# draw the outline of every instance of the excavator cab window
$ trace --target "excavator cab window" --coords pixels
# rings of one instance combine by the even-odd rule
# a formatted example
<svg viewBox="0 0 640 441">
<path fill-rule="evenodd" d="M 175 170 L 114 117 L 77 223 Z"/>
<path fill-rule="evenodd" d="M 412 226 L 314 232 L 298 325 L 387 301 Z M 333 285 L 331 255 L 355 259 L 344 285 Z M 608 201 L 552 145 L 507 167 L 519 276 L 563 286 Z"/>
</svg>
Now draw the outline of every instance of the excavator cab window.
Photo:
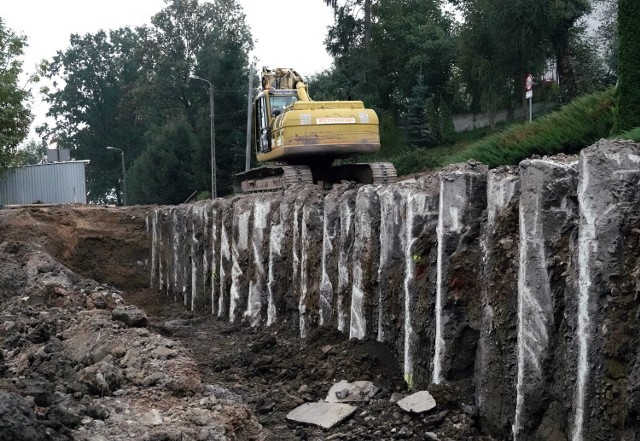
<svg viewBox="0 0 640 441">
<path fill-rule="evenodd" d="M 257 153 L 271 151 L 269 131 L 269 118 L 267 112 L 266 100 L 265 96 L 263 96 L 256 100 L 254 116 L 255 120 L 255 146 Z"/>
<path fill-rule="evenodd" d="M 273 117 L 277 116 L 283 112 L 286 107 L 297 101 L 297 96 L 293 95 L 271 95 L 270 98 L 271 114 Z"/>
</svg>

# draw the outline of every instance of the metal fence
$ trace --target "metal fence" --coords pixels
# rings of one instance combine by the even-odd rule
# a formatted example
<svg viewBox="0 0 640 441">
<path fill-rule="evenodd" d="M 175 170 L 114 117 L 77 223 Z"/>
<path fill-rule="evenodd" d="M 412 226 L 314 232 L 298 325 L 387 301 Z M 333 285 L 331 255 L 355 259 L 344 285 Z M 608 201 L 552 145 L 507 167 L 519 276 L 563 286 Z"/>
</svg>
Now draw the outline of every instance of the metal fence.
<svg viewBox="0 0 640 441">
<path fill-rule="evenodd" d="M 85 167 L 89 162 L 87 159 L 80 161 L 73 161 L 41 164 L 9 169 L 0 173 L 0 205 L 44 203 L 87 203 Z"/>
</svg>

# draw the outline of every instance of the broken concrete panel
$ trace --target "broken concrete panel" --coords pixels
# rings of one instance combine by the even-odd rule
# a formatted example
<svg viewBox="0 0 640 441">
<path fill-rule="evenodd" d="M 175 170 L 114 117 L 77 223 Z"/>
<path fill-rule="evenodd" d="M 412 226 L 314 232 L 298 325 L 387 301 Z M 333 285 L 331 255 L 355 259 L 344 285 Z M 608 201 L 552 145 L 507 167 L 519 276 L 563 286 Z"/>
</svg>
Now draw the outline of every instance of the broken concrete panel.
<svg viewBox="0 0 640 441">
<path fill-rule="evenodd" d="M 159 282 L 158 284 L 159 276 L 159 265 L 161 251 L 160 250 L 160 240 L 159 240 L 161 228 L 167 225 L 158 221 L 161 211 L 159 210 L 155 210 L 146 216 L 146 221 L 147 237 L 150 242 L 151 247 L 150 260 L 150 288 L 159 290 Z M 165 212 L 162 213 L 166 216 Z"/>
<path fill-rule="evenodd" d="M 318 187 L 313 186 L 305 189 L 301 194 L 304 199 L 300 229 L 300 276 L 299 321 L 300 337 L 307 338 L 310 329 L 317 327 L 319 322 L 319 297 L 322 268 L 319 264 L 322 259 L 323 227 L 323 197 Z"/>
<path fill-rule="evenodd" d="M 267 318 L 264 312 L 266 310 L 267 298 L 268 255 L 271 220 L 271 213 L 273 205 L 272 195 L 261 195 L 255 198 L 253 209 L 253 221 L 250 240 L 251 256 L 247 270 L 250 277 L 247 307 L 244 316 L 254 328 Z"/>
<path fill-rule="evenodd" d="M 169 290 L 175 301 L 182 299 L 183 287 L 184 272 L 183 268 L 184 262 L 183 254 L 186 238 L 184 233 L 185 229 L 185 220 L 184 213 L 185 207 L 172 207 L 170 213 L 171 249 L 171 264 L 166 267 L 171 270 L 167 277 L 171 277 L 170 289 Z"/>
<path fill-rule="evenodd" d="M 436 283 L 437 279 L 436 266 L 438 252 L 436 231 L 439 217 L 439 177 L 435 174 L 428 174 L 416 180 L 414 188 L 407 188 L 405 222 L 402 231 L 402 245 L 404 257 L 404 274 L 402 298 L 402 324 L 401 331 L 403 370 L 405 379 L 410 389 L 417 387 L 425 387 L 431 380 L 431 372 L 435 323 L 433 319 L 433 314 L 436 296 Z"/>
<path fill-rule="evenodd" d="M 436 401 L 428 391 L 420 391 L 406 397 L 403 399 L 398 401 L 397 403 L 400 408 L 407 412 L 417 413 L 421 413 L 426 412 L 436 407 Z"/>
<path fill-rule="evenodd" d="M 337 329 L 343 332 L 347 332 L 347 328 L 350 315 L 352 285 L 353 283 L 353 247 L 355 239 L 355 206 L 357 189 L 351 189 L 346 191 L 341 195 L 339 208 L 340 216 L 340 229 L 338 257 L 338 286 L 335 294 L 336 302 Z"/>
<path fill-rule="evenodd" d="M 218 305 L 217 312 L 217 317 L 229 317 L 230 295 L 232 280 L 233 257 L 231 248 L 233 227 L 234 211 L 233 200 L 228 203 L 221 205 L 220 224 L 220 242 L 219 265 L 219 292 L 217 300 Z"/>
<path fill-rule="evenodd" d="M 190 250 L 191 268 L 191 276 L 190 309 L 193 311 L 198 310 L 203 311 L 207 302 L 207 297 L 205 294 L 205 264 L 204 260 L 205 254 L 205 223 L 206 201 L 194 203 L 191 207 L 191 246 Z"/>
<path fill-rule="evenodd" d="M 351 296 L 350 330 L 349 337 L 360 339 L 367 337 L 375 338 L 377 333 L 378 309 L 375 287 L 377 278 L 377 268 L 379 261 L 379 236 L 380 214 L 379 201 L 376 186 L 361 186 L 356 194 L 353 257 L 353 280 Z"/>
<path fill-rule="evenodd" d="M 379 388 L 370 381 L 361 381 L 347 382 L 346 380 L 342 380 L 331 387 L 326 397 L 325 401 L 332 403 L 345 402 L 359 402 L 371 400 L 378 392 Z"/>
<path fill-rule="evenodd" d="M 440 189 L 438 235 L 437 286 L 435 313 L 435 343 L 432 381 L 437 385 L 444 380 L 454 380 L 472 377 L 480 325 L 481 309 L 481 297 L 479 288 L 481 284 L 481 254 L 479 242 L 480 227 L 486 205 L 486 182 L 487 166 L 473 161 L 464 164 L 449 166 L 440 172 Z"/>
<path fill-rule="evenodd" d="M 203 311 L 211 312 L 212 308 L 212 299 L 213 295 L 212 290 L 212 271 L 211 264 L 213 247 L 212 240 L 212 211 L 213 201 L 209 200 L 204 202 L 203 213 L 202 263 L 202 269 L 201 273 L 203 289 L 200 298 L 200 306 Z"/>
<path fill-rule="evenodd" d="M 337 403 L 306 403 L 293 410 L 287 415 L 287 419 L 301 423 L 317 425 L 325 429 L 329 429 L 341 422 L 353 414 L 358 408 L 347 404 Z"/>
<path fill-rule="evenodd" d="M 191 266 L 192 262 L 191 257 L 191 246 L 193 223 L 192 207 L 189 205 L 183 208 L 181 207 L 183 223 L 180 233 L 183 238 L 183 243 L 180 252 L 179 260 L 181 265 L 182 295 L 182 299 L 184 306 L 190 308 L 191 304 L 191 283 L 192 271 Z"/>
<path fill-rule="evenodd" d="M 355 186 L 351 184 L 341 184 L 336 186 L 324 197 L 323 216 L 323 235 L 321 268 L 322 272 L 321 275 L 319 299 L 319 326 L 335 324 L 337 317 L 335 313 L 337 312 L 337 292 L 339 283 L 340 225 L 341 218 L 340 213 L 340 206 L 343 193 L 349 189 Z"/>
<path fill-rule="evenodd" d="M 271 214 L 271 225 L 269 241 L 268 274 L 267 325 L 271 325 L 279 321 L 286 320 L 287 312 L 287 295 L 290 283 L 290 274 L 292 247 L 292 223 L 295 198 L 295 194 L 287 191 L 279 200 L 277 208 Z"/>
<path fill-rule="evenodd" d="M 403 232 L 406 221 L 406 205 L 408 194 L 416 187 L 403 183 L 382 186 L 377 190 L 380 203 L 380 231 L 379 235 L 380 253 L 377 276 L 376 295 L 378 303 L 377 336 L 378 341 L 393 344 L 399 341 L 399 335 L 402 328 L 404 284 L 405 272 L 405 259 L 403 243 L 405 239 Z M 399 356 L 403 353 L 401 349 L 397 354 Z"/>
<path fill-rule="evenodd" d="M 638 412 L 640 402 L 638 324 L 640 309 L 638 301 L 638 276 L 640 265 L 638 258 L 640 198 L 640 145 L 629 141 L 602 140 L 580 154 L 578 198 L 580 207 L 580 225 L 578 244 L 579 287 L 578 292 L 578 337 L 577 374 L 571 439 L 638 439 L 640 432 Z"/>
<path fill-rule="evenodd" d="M 247 307 L 249 288 L 250 283 L 249 272 L 251 255 L 250 238 L 252 222 L 253 207 L 255 203 L 255 196 L 251 195 L 236 199 L 234 205 L 231 250 L 232 257 L 231 280 L 230 298 L 229 307 L 229 319 L 232 323 L 241 318 Z"/>
<path fill-rule="evenodd" d="M 576 197 L 577 183 L 577 158 L 567 157 L 526 160 L 520 163 L 521 190 L 519 212 L 520 245 L 519 250 L 517 362 L 517 391 L 513 430 L 514 439 L 529 440 L 546 438 L 549 433 L 569 435 L 567 431 L 571 404 L 571 374 L 568 370 L 566 353 L 570 352 L 567 343 L 575 325 L 569 309 L 565 307 L 575 296 L 575 286 L 567 276 L 572 265 L 573 238 L 575 238 L 578 210 Z"/>
<path fill-rule="evenodd" d="M 170 226 L 170 245 L 169 249 L 170 257 L 168 260 L 167 277 L 169 280 L 169 287 L 168 291 L 173 297 L 175 302 L 182 295 L 182 279 L 183 275 L 181 258 L 182 246 L 185 237 L 181 234 L 184 225 L 182 222 L 182 211 L 177 207 L 172 207 L 168 213 L 168 222 Z"/>
<path fill-rule="evenodd" d="M 213 315 L 218 315 L 220 304 L 221 293 L 220 278 L 221 235 L 222 215 L 227 204 L 226 200 L 222 199 L 215 199 L 209 206 L 209 217 L 210 221 L 209 238 L 209 263 L 210 305 L 210 310 Z"/>
<path fill-rule="evenodd" d="M 480 427 L 483 431 L 496 437 L 506 439 L 511 437 L 516 399 L 517 363 L 517 314 L 519 219 L 520 181 L 519 167 L 505 166 L 489 171 L 487 186 L 487 221 L 482 231 L 481 243 L 484 257 L 483 261 L 484 281 L 482 288 L 482 319 L 475 366 L 475 396 L 478 409 Z M 498 389 L 502 393 L 494 393 Z"/>
</svg>

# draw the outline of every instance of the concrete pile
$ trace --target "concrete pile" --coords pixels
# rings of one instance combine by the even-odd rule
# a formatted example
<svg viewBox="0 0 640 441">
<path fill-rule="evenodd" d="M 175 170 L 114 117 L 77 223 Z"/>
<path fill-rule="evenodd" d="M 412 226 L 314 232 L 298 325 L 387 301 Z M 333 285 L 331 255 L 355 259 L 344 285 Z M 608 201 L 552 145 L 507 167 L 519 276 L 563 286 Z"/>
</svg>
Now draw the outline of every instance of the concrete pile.
<svg viewBox="0 0 640 441">
<path fill-rule="evenodd" d="M 472 161 L 390 186 L 357 186 L 344 184 L 323 195 L 317 188 L 292 188 L 281 194 L 251 195 L 154 210 L 147 221 L 152 248 L 152 286 L 196 309 L 204 308 L 227 321 L 247 320 L 253 327 L 287 322 L 307 338 L 315 326 L 333 326 L 354 339 L 374 339 L 389 344 L 395 351 L 410 389 L 464 381 L 473 383 L 481 430 L 498 438 L 529 439 L 635 439 L 640 436 L 640 372 L 637 281 L 640 270 L 640 145 L 628 141 L 600 141 L 577 156 L 528 159 L 518 166 L 492 170 Z"/>
</svg>

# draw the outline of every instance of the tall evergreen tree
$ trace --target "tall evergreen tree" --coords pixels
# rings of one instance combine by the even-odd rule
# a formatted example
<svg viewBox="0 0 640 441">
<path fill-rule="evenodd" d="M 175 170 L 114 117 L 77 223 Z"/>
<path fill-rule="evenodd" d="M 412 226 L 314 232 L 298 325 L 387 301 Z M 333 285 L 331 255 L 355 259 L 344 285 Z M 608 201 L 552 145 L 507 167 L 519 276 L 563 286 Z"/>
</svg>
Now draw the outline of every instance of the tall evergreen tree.
<svg viewBox="0 0 640 441">
<path fill-rule="evenodd" d="M 636 0 L 618 0 L 618 27 L 619 49 L 619 73 L 618 77 L 616 119 L 614 131 L 620 132 L 640 127 L 640 40 L 636 34 L 640 28 L 640 3 Z"/>
<path fill-rule="evenodd" d="M 405 128 L 406 126 L 407 141 L 410 145 L 424 147 L 430 143 L 431 138 L 428 134 L 426 109 L 427 99 L 427 89 L 424 83 L 424 76 L 420 74 L 416 76 L 415 87 L 413 87 L 411 96 L 408 99 Z"/>
<path fill-rule="evenodd" d="M 199 189 L 193 170 L 193 165 L 198 163 L 198 142 L 189 123 L 184 118 L 173 122 L 169 122 L 163 127 L 158 129 L 156 134 L 152 136 L 149 146 L 140 156 L 131 167 L 128 174 L 128 202 L 134 204 L 178 204 L 184 202 L 191 194 Z"/>
</svg>

